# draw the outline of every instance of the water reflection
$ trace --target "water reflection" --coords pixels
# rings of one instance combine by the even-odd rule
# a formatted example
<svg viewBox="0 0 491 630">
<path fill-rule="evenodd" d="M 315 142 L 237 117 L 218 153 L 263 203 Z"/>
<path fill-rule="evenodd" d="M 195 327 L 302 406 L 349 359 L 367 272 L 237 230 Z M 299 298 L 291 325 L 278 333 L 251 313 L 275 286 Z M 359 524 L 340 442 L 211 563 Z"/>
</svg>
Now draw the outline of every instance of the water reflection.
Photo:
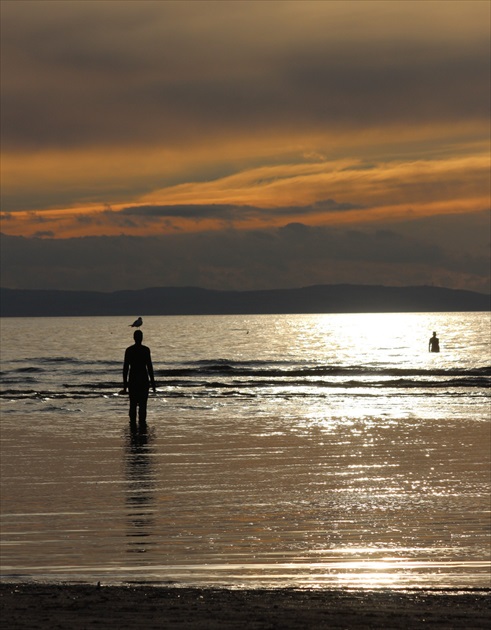
<svg viewBox="0 0 491 630">
<path fill-rule="evenodd" d="M 154 435 L 149 429 L 146 423 L 140 424 L 130 423 L 125 436 L 125 474 L 127 483 L 126 498 L 128 529 L 126 536 L 128 540 L 127 553 L 144 553 L 156 544 L 153 537 L 155 524 L 155 497 L 156 489 L 155 456 L 152 446 Z"/>
</svg>

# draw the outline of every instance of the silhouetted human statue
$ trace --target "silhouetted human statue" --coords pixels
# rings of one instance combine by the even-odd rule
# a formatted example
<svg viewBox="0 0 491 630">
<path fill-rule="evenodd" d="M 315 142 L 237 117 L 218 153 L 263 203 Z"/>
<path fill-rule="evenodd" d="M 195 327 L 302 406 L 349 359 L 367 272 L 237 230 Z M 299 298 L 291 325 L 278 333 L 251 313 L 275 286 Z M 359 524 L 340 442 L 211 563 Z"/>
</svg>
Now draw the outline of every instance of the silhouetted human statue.
<svg viewBox="0 0 491 630">
<path fill-rule="evenodd" d="M 433 334 L 429 341 L 429 352 L 440 352 L 439 341 L 439 340 L 436 335 L 436 332 L 433 332 Z"/>
<path fill-rule="evenodd" d="M 138 409 L 138 418 L 141 424 L 146 423 L 147 407 L 147 403 L 150 384 L 154 392 L 156 390 L 150 350 L 147 346 L 142 345 L 143 334 L 140 330 L 136 330 L 133 336 L 136 343 L 126 349 L 124 359 L 123 373 L 124 393 L 128 391 L 130 400 L 129 410 L 130 422 L 135 423 Z"/>
</svg>

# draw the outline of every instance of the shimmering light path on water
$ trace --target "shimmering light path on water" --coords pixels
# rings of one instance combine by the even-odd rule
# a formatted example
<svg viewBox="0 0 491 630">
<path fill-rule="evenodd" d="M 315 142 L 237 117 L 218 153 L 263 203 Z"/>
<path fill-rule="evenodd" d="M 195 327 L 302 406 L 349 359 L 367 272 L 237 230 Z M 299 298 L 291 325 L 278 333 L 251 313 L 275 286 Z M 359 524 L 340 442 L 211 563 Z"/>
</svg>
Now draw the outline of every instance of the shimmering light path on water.
<svg viewBox="0 0 491 630">
<path fill-rule="evenodd" d="M 367 316 L 346 316 L 345 325 L 351 336 L 342 335 L 341 317 L 311 316 L 246 318 L 147 318 L 144 338 L 152 348 L 159 384 L 157 395 L 150 401 L 148 431 L 130 432 L 127 421 L 127 399 L 118 395 L 122 350 L 131 341 L 126 322 L 118 318 L 31 320 L 31 345 L 22 345 L 22 328 L 27 338 L 27 320 L 3 320 L 3 332 L 12 344 L 1 357 L 6 381 L 2 403 L 2 574 L 3 578 L 115 582 L 134 581 L 233 586 L 484 588 L 489 585 L 489 484 L 490 462 L 489 400 L 486 384 L 486 314 L 438 315 L 385 316 L 385 332 L 376 343 L 368 333 Z M 426 351 L 427 339 L 436 325 L 450 355 L 430 356 Z M 410 332 L 419 331 L 423 348 L 418 352 Z M 357 317 L 360 324 L 356 344 L 353 321 Z M 333 364 L 343 369 L 336 375 L 328 373 Z M 269 335 L 272 344 L 258 351 Z M 404 367 L 405 375 L 390 372 Z"/>
</svg>

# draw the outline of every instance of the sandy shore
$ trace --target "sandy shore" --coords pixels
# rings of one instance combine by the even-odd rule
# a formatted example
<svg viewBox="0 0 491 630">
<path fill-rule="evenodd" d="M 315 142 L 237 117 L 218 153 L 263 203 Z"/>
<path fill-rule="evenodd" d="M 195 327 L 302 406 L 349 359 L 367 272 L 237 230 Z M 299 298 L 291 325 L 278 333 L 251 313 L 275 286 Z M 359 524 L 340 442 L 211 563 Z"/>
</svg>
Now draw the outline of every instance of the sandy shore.
<svg viewBox="0 0 491 630">
<path fill-rule="evenodd" d="M 136 628 L 152 629 L 157 628 L 216 629 L 245 628 L 257 629 L 330 628 L 359 629 L 364 628 L 383 629 L 434 628 L 457 629 L 488 628 L 491 620 L 489 592 L 426 592 L 417 591 L 402 593 L 395 591 L 370 592 L 352 591 L 238 590 L 135 586 L 55 585 L 0 583 L 0 616 L 2 627 L 10 630 L 31 628 L 44 629 L 60 628 L 73 630 L 93 628 L 126 630 Z"/>
</svg>

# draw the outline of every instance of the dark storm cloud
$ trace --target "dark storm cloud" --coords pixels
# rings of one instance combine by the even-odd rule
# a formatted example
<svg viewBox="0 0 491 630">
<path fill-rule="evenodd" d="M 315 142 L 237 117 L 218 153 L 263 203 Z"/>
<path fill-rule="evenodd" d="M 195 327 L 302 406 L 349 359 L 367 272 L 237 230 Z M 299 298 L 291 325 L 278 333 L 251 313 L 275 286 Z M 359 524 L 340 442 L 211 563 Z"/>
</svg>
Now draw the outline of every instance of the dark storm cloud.
<svg viewBox="0 0 491 630">
<path fill-rule="evenodd" d="M 428 32 L 422 11 L 410 37 L 396 37 L 403 27 L 383 7 L 374 5 L 373 20 L 386 20 L 389 35 L 367 37 L 360 25 L 347 29 L 344 37 L 331 13 L 330 3 L 304 3 L 301 11 L 287 3 L 219 3 L 115 2 L 4 2 L 2 6 L 2 142 L 5 149 L 94 146 L 192 142 L 217 135 L 243 134 L 244 130 L 308 130 L 378 126 L 390 123 L 411 124 L 488 118 L 489 111 L 489 42 L 481 36 L 455 37 L 458 29 L 442 17 L 435 33 Z M 362 15 L 366 10 L 360 2 L 355 9 Z"/>
<path fill-rule="evenodd" d="M 307 226 L 301 223 L 292 223 L 277 229 L 246 231 L 229 230 L 191 234 L 178 234 L 159 237 L 89 237 L 69 239 L 46 239 L 3 236 L 1 249 L 3 286 L 15 288 L 60 288 L 109 290 L 155 286 L 181 286 L 188 285 L 226 289 L 251 289 L 300 286 L 318 283 L 343 282 L 381 284 L 444 284 L 489 292 L 489 213 L 478 213 L 464 217 L 450 217 L 450 223 L 445 231 L 447 216 L 362 230 Z"/>
<path fill-rule="evenodd" d="M 374 231 L 347 229 L 343 230 L 309 226 L 299 223 L 287 225 L 279 230 L 280 244 L 287 243 L 292 254 L 299 259 L 317 261 L 326 260 L 348 260 L 360 262 L 378 262 L 390 264 L 397 263 L 436 263 L 443 260 L 443 254 L 440 248 L 433 244 L 425 244 L 415 239 L 404 237 L 393 231 Z"/>
<path fill-rule="evenodd" d="M 364 207 L 346 202 L 338 202 L 333 199 L 327 199 L 305 206 L 291 206 L 266 209 L 257 207 L 227 204 L 193 204 L 128 206 L 116 212 L 110 210 L 106 212 L 119 222 L 119 215 L 125 215 L 139 217 L 158 217 L 179 218 L 199 220 L 204 219 L 211 219 L 235 221 L 246 221 L 252 218 L 262 218 L 266 215 L 279 217 L 298 216 L 306 216 L 325 212 L 346 211 Z"/>
<path fill-rule="evenodd" d="M 167 217 L 193 219 L 197 220 L 206 218 L 221 219 L 234 219 L 247 218 L 258 212 L 258 209 L 246 206 L 238 206 L 226 204 L 183 204 L 181 205 L 153 205 L 129 206 L 124 208 L 115 214 L 128 215 L 142 217 Z"/>
</svg>

